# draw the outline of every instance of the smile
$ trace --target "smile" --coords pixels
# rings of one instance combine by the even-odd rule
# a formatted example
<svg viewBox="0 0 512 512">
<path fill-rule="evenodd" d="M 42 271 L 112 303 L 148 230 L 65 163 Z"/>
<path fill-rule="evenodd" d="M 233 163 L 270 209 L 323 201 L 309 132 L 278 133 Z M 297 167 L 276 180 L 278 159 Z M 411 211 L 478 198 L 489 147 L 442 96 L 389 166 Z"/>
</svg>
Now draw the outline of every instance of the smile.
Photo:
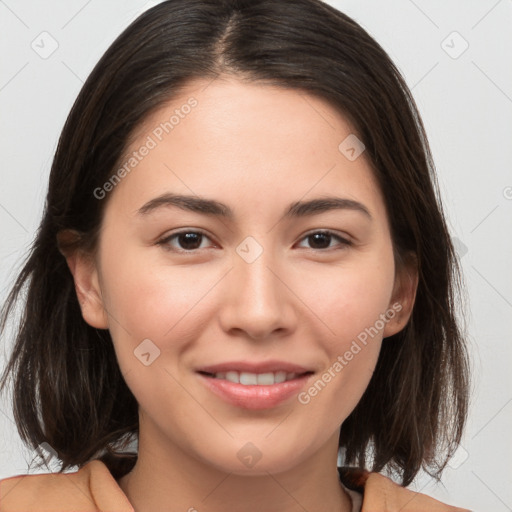
<svg viewBox="0 0 512 512">
<path fill-rule="evenodd" d="M 259 385 L 268 386 L 296 379 L 300 374 L 292 372 L 287 372 L 283 371 L 262 373 L 241 372 L 235 371 L 229 371 L 227 372 L 220 372 L 213 374 L 204 373 L 207 376 L 227 381 L 244 385 Z"/>
<path fill-rule="evenodd" d="M 251 363 L 240 362 L 236 363 L 226 363 L 198 369 L 196 373 L 209 391 L 226 402 L 240 408 L 258 410 L 276 407 L 299 393 L 305 386 L 307 382 L 314 372 L 304 367 L 283 362 Z"/>
</svg>

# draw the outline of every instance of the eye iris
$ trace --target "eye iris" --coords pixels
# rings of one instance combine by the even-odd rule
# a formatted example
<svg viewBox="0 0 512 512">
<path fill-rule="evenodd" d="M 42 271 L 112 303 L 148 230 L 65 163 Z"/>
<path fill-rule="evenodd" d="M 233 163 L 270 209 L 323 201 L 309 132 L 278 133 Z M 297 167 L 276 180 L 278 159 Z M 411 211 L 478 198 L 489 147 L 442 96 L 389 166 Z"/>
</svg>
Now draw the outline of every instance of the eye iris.
<svg viewBox="0 0 512 512">
<path fill-rule="evenodd" d="M 189 250 L 197 249 L 201 244 L 202 234 L 198 233 L 183 233 L 179 234 L 178 238 L 180 246 L 184 249 Z"/>
<path fill-rule="evenodd" d="M 316 249 L 321 248 L 325 248 L 329 247 L 331 239 L 331 235 L 327 233 L 315 233 L 317 234 L 313 234 L 308 237 L 309 239 L 314 241 L 311 245 L 311 247 Z M 322 243 L 322 241 L 323 241 L 328 243 Z"/>
</svg>

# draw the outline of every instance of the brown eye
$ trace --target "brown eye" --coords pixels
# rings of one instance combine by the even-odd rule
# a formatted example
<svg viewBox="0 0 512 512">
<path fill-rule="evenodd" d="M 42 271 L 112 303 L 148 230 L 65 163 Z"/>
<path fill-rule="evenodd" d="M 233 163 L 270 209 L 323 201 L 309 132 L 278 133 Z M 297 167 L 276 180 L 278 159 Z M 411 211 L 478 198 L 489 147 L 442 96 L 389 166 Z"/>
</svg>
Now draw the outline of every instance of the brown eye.
<svg viewBox="0 0 512 512">
<path fill-rule="evenodd" d="M 199 231 L 193 231 L 182 231 L 166 237 L 157 243 L 163 246 L 167 249 L 179 252 L 192 252 L 198 249 L 205 248 L 202 244 L 204 241 L 209 239 L 205 234 Z"/>
<path fill-rule="evenodd" d="M 307 240 L 310 244 L 310 248 L 316 250 L 328 249 L 337 247 L 342 248 L 351 245 L 351 242 L 334 233 L 330 231 L 318 231 L 305 236 L 302 240 Z M 333 246 L 330 244 L 334 241 L 339 242 Z"/>
</svg>

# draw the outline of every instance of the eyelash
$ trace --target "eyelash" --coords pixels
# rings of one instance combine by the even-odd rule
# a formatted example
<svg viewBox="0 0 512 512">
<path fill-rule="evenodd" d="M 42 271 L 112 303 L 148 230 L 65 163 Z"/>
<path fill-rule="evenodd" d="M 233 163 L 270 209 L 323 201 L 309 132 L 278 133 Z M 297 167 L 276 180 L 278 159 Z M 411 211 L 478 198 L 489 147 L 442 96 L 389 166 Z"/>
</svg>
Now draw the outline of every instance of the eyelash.
<svg viewBox="0 0 512 512">
<path fill-rule="evenodd" d="M 181 235 L 194 233 L 201 235 L 209 239 L 210 237 L 204 232 L 200 230 L 182 230 L 182 231 L 174 233 L 158 241 L 157 245 L 163 246 L 166 250 L 180 254 L 192 254 L 201 250 L 202 249 L 191 249 L 191 250 L 171 248 L 169 242 Z M 310 248 L 310 250 L 318 252 L 329 252 L 335 250 L 342 250 L 353 245 L 352 242 L 329 230 L 318 230 L 306 234 L 300 241 L 304 240 L 316 234 L 321 234 L 330 236 L 339 242 L 340 247 L 336 248 L 328 247 L 329 248 L 320 249 Z"/>
</svg>

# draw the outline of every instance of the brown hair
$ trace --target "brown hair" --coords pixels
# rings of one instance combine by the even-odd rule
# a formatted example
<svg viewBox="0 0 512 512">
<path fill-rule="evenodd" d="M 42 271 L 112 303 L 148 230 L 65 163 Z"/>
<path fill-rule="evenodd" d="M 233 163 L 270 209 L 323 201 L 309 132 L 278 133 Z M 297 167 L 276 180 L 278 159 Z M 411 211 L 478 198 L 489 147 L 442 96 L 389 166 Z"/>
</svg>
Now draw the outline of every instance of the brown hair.
<svg viewBox="0 0 512 512">
<path fill-rule="evenodd" d="M 462 290 L 460 270 L 444 217 L 431 154 L 419 113 L 405 82 L 385 51 L 352 19 L 320 0 L 169 0 L 145 12 L 116 39 L 89 75 L 65 123 L 53 162 L 43 218 L 28 257 L 6 301 L 1 318 L 2 333 L 25 287 L 26 298 L 16 331 L 14 349 L 0 383 L 3 391 L 9 375 L 14 381 L 14 415 L 21 438 L 35 448 L 46 442 L 56 451 L 64 469 L 101 457 L 118 477 L 129 468 L 114 465 L 113 454 L 122 452 L 128 440 L 138 438 L 138 407 L 121 374 L 108 330 L 95 329 L 83 321 L 71 274 L 57 244 L 57 233 L 68 228 L 82 233 L 76 245 L 86 250 L 94 250 L 106 200 L 98 201 L 93 192 L 112 176 L 136 128 L 156 109 L 167 102 L 195 78 L 212 78 L 229 74 L 242 80 L 304 91 L 326 100 L 351 122 L 364 144 L 387 207 L 397 266 L 413 253 L 420 277 L 413 312 L 405 328 L 383 344 L 374 375 L 361 401 L 342 425 L 339 444 L 346 449 L 346 464 L 370 465 L 373 471 L 388 469 L 397 472 L 407 486 L 422 467 L 438 478 L 462 435 L 468 404 L 468 362 L 462 331 L 455 313 L 459 303 L 455 293 Z"/>
</svg>

